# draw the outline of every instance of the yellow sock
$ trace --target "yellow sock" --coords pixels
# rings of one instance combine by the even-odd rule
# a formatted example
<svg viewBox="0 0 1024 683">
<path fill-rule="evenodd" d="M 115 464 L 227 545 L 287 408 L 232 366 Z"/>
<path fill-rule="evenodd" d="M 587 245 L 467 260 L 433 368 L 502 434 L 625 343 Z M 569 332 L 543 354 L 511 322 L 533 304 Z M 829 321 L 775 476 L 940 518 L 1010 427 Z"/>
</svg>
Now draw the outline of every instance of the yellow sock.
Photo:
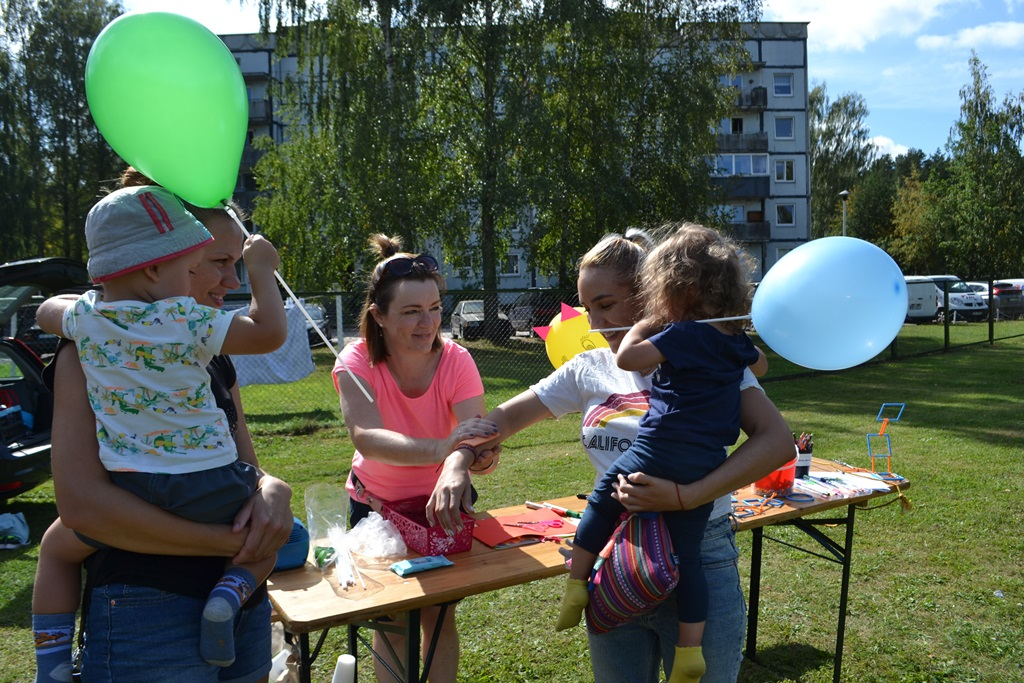
<svg viewBox="0 0 1024 683">
<path fill-rule="evenodd" d="M 671 675 L 667 683 L 698 683 L 705 672 L 706 666 L 701 647 L 676 647 L 674 660 Z"/>
<path fill-rule="evenodd" d="M 565 594 L 562 601 L 556 625 L 556 631 L 561 631 L 570 628 L 579 624 L 584 610 L 589 601 L 588 585 L 586 580 L 568 579 Z"/>
</svg>

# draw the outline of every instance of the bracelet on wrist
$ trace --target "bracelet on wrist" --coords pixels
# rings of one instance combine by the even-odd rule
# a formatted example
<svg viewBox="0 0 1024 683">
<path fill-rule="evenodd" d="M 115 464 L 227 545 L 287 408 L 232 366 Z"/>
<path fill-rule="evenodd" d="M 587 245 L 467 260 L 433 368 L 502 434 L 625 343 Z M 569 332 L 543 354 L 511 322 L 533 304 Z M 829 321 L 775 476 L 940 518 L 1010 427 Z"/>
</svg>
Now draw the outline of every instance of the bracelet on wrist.
<svg viewBox="0 0 1024 683">
<path fill-rule="evenodd" d="M 675 487 L 677 496 L 677 500 L 681 511 L 685 511 L 686 508 L 681 499 L 679 484 L 675 482 Z"/>
<path fill-rule="evenodd" d="M 473 446 L 469 444 L 465 443 L 461 443 L 456 446 L 455 450 L 461 450 L 463 449 L 469 452 L 473 457 L 475 461 L 480 458 L 480 454 L 478 450 Z"/>
</svg>

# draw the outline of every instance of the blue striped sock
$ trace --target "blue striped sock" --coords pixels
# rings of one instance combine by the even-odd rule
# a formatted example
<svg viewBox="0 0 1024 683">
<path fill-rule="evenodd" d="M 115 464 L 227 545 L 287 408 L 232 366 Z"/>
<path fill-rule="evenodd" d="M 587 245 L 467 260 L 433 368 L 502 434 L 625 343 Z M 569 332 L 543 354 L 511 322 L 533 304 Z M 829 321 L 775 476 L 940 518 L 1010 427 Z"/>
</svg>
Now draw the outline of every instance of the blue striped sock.
<svg viewBox="0 0 1024 683">
<path fill-rule="evenodd" d="M 72 681 L 72 655 L 75 627 L 75 612 L 55 614 L 32 614 L 32 624 L 37 666 L 36 683 L 68 682 Z"/>
<path fill-rule="evenodd" d="M 204 660 L 213 665 L 223 667 L 229 666 L 235 659 L 233 635 L 234 627 L 234 617 L 256 588 L 256 580 L 252 573 L 240 567 L 232 567 L 221 578 L 210 593 L 203 614 L 200 637 L 200 653 Z"/>
</svg>

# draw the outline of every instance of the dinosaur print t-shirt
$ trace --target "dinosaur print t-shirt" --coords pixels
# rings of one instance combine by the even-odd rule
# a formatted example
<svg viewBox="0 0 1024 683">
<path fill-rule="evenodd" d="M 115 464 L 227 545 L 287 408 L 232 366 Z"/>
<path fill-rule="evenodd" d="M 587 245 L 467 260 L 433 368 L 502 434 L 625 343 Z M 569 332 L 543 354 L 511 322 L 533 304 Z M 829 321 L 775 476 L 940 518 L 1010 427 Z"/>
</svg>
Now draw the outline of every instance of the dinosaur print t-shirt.
<svg viewBox="0 0 1024 683">
<path fill-rule="evenodd" d="M 214 355 L 219 354 L 233 314 L 199 304 L 191 297 L 176 297 L 149 303 L 133 301 L 102 302 L 98 291 L 84 293 L 65 313 L 63 322 L 64 336 L 75 341 L 86 378 L 89 401 L 96 417 L 101 461 L 109 471 L 135 471 L 172 474 L 199 471 L 231 464 L 238 455 L 224 415 L 214 402 L 206 367 Z"/>
</svg>

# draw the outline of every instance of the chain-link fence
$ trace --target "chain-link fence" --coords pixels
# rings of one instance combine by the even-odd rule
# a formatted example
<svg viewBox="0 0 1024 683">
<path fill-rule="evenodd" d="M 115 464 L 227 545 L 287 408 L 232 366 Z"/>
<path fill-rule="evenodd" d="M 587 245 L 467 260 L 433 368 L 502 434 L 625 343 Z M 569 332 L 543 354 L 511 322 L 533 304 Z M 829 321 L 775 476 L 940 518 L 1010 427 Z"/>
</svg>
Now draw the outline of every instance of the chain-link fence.
<svg viewBox="0 0 1024 683">
<path fill-rule="evenodd" d="M 442 332 L 470 350 L 485 380 L 489 408 L 526 388 L 552 371 L 543 340 L 532 331 L 535 326 L 548 325 L 563 303 L 578 306 L 576 291 L 545 289 L 495 291 L 448 291 L 443 298 Z M 272 422 L 338 418 L 338 402 L 330 373 L 336 359 L 300 312 L 290 314 L 289 342 L 277 352 L 268 356 L 236 357 L 241 385 L 250 385 L 244 390 L 247 415 Z M 951 317 L 938 322 L 904 325 L 896 339 L 873 362 L 890 361 L 1023 335 L 1024 320 L 1007 320 L 997 316 L 990 320 L 969 323 Z M 318 325 L 320 321 L 335 350 L 357 339 L 362 294 L 317 292 L 300 295 L 300 299 Z M 770 356 L 769 382 L 808 371 L 773 354 L 758 340 L 754 331 L 754 339 Z M 247 301 L 237 298 L 230 306 L 245 306 Z M 290 373 L 298 377 L 292 381 L 281 380 Z M 288 405 L 287 415 L 281 415 L 281 405 Z M 292 318 L 302 320 L 297 327 Z"/>
</svg>

